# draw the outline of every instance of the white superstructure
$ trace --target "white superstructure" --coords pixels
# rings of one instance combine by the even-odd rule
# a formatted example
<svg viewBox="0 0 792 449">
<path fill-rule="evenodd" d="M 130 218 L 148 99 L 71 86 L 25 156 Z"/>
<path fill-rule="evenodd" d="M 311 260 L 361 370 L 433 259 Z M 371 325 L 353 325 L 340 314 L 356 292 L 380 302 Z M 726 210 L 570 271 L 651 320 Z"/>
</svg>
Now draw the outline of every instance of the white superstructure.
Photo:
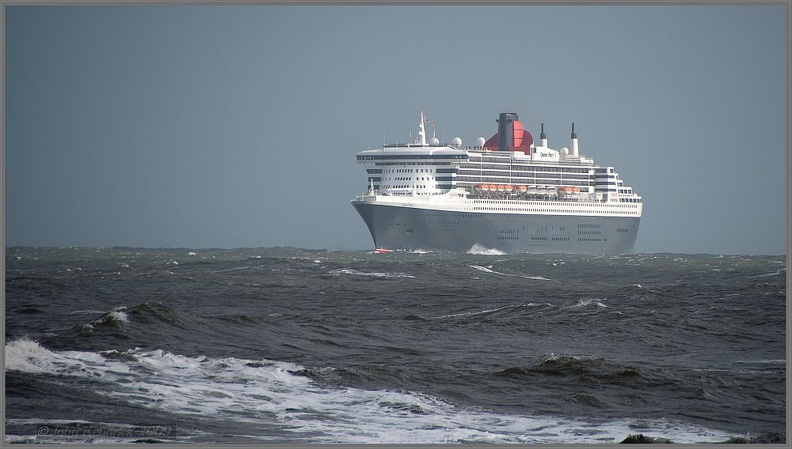
<svg viewBox="0 0 792 449">
<path fill-rule="evenodd" d="M 582 252 L 569 241 L 600 242 L 599 249 L 614 247 L 618 252 L 633 246 L 643 205 L 641 197 L 622 181 L 613 167 L 595 165 L 593 160 L 579 154 L 578 139 L 572 124 L 570 148 L 553 149 L 549 147 L 542 127 L 539 144 L 535 145 L 531 135 L 512 112 L 500 115 L 498 133 L 488 140 L 478 139 L 475 146 L 463 147 L 459 137 L 442 146 L 435 138 L 427 144 L 423 113 L 419 127 L 419 136 L 414 143 L 389 145 L 357 153 L 358 162 L 368 165 L 367 193 L 353 199 L 353 204 L 367 221 L 376 245 L 380 246 L 377 236 L 391 235 L 387 245 L 410 243 L 417 231 L 405 228 L 405 239 L 393 239 L 399 236 L 385 229 L 400 225 L 381 223 L 373 216 L 363 213 L 360 206 L 375 205 L 425 211 L 411 219 L 418 221 L 407 225 L 422 228 L 426 237 L 436 236 L 438 229 L 447 229 L 469 239 L 478 239 L 473 229 L 460 230 L 439 220 L 440 228 L 433 226 L 431 211 L 453 212 L 478 215 L 477 226 L 493 229 L 481 229 L 481 239 L 493 243 L 489 231 L 507 235 L 514 234 L 514 241 L 522 240 L 518 235 L 522 231 L 523 245 L 508 244 L 512 251 L 539 249 L 543 252 Z M 604 237 L 602 222 L 593 232 L 584 227 L 576 234 L 566 227 L 574 217 L 630 218 L 629 225 L 614 228 L 617 242 L 630 235 L 627 243 L 605 243 L 614 237 Z M 537 244 L 543 236 L 564 243 L 559 246 Z M 483 216 L 502 217 L 509 215 L 508 220 L 480 220 Z M 564 224 L 559 224 L 558 218 L 565 218 Z M 414 241 L 424 245 L 430 242 Z"/>
</svg>

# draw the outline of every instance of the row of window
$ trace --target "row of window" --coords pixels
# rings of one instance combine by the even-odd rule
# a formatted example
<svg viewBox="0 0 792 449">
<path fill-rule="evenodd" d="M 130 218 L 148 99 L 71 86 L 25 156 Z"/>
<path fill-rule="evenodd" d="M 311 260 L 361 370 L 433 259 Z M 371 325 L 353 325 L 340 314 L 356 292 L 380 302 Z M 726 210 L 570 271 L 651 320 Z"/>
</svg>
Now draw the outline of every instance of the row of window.
<svg viewBox="0 0 792 449">
<path fill-rule="evenodd" d="M 431 173 L 435 171 L 433 169 L 423 168 L 404 168 L 400 169 L 380 169 L 380 172 L 387 173 Z"/>
<path fill-rule="evenodd" d="M 417 181 L 434 181 L 432 180 L 441 181 L 453 181 L 452 177 L 441 177 L 423 176 L 419 177 L 417 176 L 415 177 L 388 177 L 384 178 L 384 181 L 412 181 L 410 180 Z M 373 178 L 368 178 L 371 179 Z"/>
<path fill-rule="evenodd" d="M 592 170 L 596 167 L 572 167 L 562 166 L 570 163 L 558 162 L 530 161 L 514 159 L 509 155 L 504 155 L 500 156 L 490 155 L 482 156 L 484 155 L 471 154 L 468 160 L 468 164 L 482 164 L 486 163 L 502 165 L 509 165 L 509 164 L 526 166 L 545 165 L 552 167 L 562 168 L 566 170 L 570 170 L 572 169 L 585 171 Z M 581 165 L 577 162 L 571 162 L 575 165 Z"/>
<path fill-rule="evenodd" d="M 401 160 L 415 159 L 416 160 L 437 159 L 456 160 L 467 159 L 467 154 L 434 155 L 418 154 L 411 155 L 357 155 L 357 161 L 378 161 Z"/>
<path fill-rule="evenodd" d="M 408 181 L 412 180 L 419 181 L 430 181 L 435 179 L 432 177 L 422 177 L 424 176 L 418 177 L 402 177 L 396 176 L 398 177 L 388 177 L 384 178 L 384 181 L 388 181 L 392 180 L 397 181 Z"/>
<path fill-rule="evenodd" d="M 512 176 L 488 176 L 486 177 L 457 175 L 454 179 L 460 184 L 464 183 L 469 184 L 505 184 L 535 186 L 547 186 L 553 188 L 567 186 L 588 187 L 592 185 L 588 180 L 577 180 L 566 178 L 554 178 L 550 177 L 536 178 L 523 178 Z"/>
<path fill-rule="evenodd" d="M 452 162 L 444 162 L 436 161 L 434 162 L 375 162 L 374 165 L 377 166 L 450 166 Z"/>
<path fill-rule="evenodd" d="M 526 178 L 543 177 L 555 179 L 567 178 L 572 179 L 578 179 L 590 181 L 596 178 L 586 174 L 563 173 L 544 171 L 501 170 L 490 170 L 468 169 L 460 169 L 458 173 L 470 176 L 482 176 L 503 177 L 508 176 Z"/>
<path fill-rule="evenodd" d="M 428 188 L 431 186 L 425 185 L 398 185 L 378 184 L 374 184 L 374 190 L 395 189 L 399 189 Z M 446 184 L 438 184 L 432 187 L 433 189 L 444 190 L 450 190 L 453 186 Z M 366 185 L 366 189 L 370 188 L 371 180 L 369 180 L 369 184 Z M 444 194 L 441 192 L 434 192 L 433 195 L 438 194 L 436 195 Z M 412 193 L 401 193 L 398 195 L 409 195 Z"/>
<path fill-rule="evenodd" d="M 520 204 L 527 202 L 532 205 L 542 203 L 542 201 L 531 201 L 508 199 L 476 199 L 475 202 L 479 204 L 493 204 L 514 205 L 515 203 Z M 588 202 L 583 205 L 590 206 L 594 206 L 600 208 L 609 206 L 604 203 L 596 202 Z M 636 208 L 638 205 L 621 205 L 622 208 L 626 207 L 631 208 Z M 563 202 L 553 202 L 557 204 L 560 203 L 564 204 Z"/>
<path fill-rule="evenodd" d="M 461 223 L 462 222 L 454 221 L 435 221 L 429 220 L 425 222 L 425 224 L 434 225 L 460 225 Z"/>
<path fill-rule="evenodd" d="M 569 210 L 549 209 L 540 208 L 542 209 L 529 208 L 525 209 L 503 208 L 496 208 L 474 207 L 473 210 L 478 211 L 492 211 L 515 212 L 551 213 L 557 213 L 562 214 L 569 213 Z M 608 215 L 638 215 L 637 211 L 628 211 L 624 210 L 620 211 L 606 210 L 600 210 L 596 213 Z"/>
<path fill-rule="evenodd" d="M 461 164 L 459 169 L 466 170 L 491 170 L 510 171 L 533 172 L 537 172 L 564 173 L 579 176 L 583 175 L 588 176 L 593 176 L 594 174 L 593 170 L 584 168 L 562 167 L 534 166 L 529 166 L 514 164 L 510 164 L 506 163 L 502 164 L 476 164 L 471 162 L 467 164 Z"/>
<path fill-rule="evenodd" d="M 577 238 L 577 241 L 590 242 L 596 242 L 607 241 L 607 239 L 595 238 Z M 551 237 L 550 240 L 553 241 L 568 241 L 571 240 L 567 237 Z M 538 237 L 532 236 L 530 239 L 533 241 L 547 241 L 549 237 Z M 499 236 L 498 239 L 502 239 Z M 514 238 L 517 239 L 519 238 Z"/>
<path fill-rule="evenodd" d="M 453 212 L 440 212 L 430 213 L 432 212 L 424 214 L 427 217 L 439 217 L 446 218 L 450 217 L 455 218 L 482 218 L 486 215 L 482 214 L 459 213 Z"/>
</svg>

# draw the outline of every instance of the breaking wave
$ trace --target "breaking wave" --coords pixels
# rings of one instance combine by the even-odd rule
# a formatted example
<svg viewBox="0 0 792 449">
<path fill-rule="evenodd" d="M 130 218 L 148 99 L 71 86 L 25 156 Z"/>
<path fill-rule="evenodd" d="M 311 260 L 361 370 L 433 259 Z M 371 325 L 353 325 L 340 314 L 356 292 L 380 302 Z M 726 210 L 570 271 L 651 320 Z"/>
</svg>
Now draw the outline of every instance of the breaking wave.
<svg viewBox="0 0 792 449">
<path fill-rule="evenodd" d="M 636 423 L 627 418 L 593 425 L 582 420 L 537 416 L 498 414 L 476 407 L 462 407 L 423 393 L 393 390 L 368 390 L 320 384 L 303 374 L 307 368 L 293 363 L 259 359 L 191 357 L 160 350 L 147 351 L 137 348 L 121 352 L 114 350 L 98 352 L 48 350 L 33 340 L 19 339 L 6 344 L 6 370 L 90 378 L 99 383 L 96 392 L 144 407 L 179 414 L 277 425 L 290 441 L 322 443 L 377 443 L 426 444 L 451 443 L 611 443 L 620 441 L 633 432 Z M 568 357 L 551 358 L 528 370 L 517 368 L 505 370 L 498 375 L 517 376 L 533 373 L 543 374 L 588 372 L 600 376 L 634 376 L 637 371 L 619 367 L 599 367 Z M 683 443 L 724 441 L 733 435 L 676 422 L 658 421 L 641 421 L 642 435 L 653 436 L 674 435 L 674 442 Z M 259 436 L 264 441 L 279 440 L 271 436 Z"/>
<path fill-rule="evenodd" d="M 343 269 L 335 269 L 330 271 L 329 274 L 336 276 L 344 275 L 361 276 L 369 277 L 388 278 L 415 278 L 415 276 L 403 273 L 393 273 L 371 272 L 362 272 L 357 270 L 345 268 Z"/>
<path fill-rule="evenodd" d="M 467 251 L 467 254 L 476 255 L 506 255 L 506 253 L 500 250 L 492 248 L 487 248 L 480 244 L 476 243 Z"/>
</svg>

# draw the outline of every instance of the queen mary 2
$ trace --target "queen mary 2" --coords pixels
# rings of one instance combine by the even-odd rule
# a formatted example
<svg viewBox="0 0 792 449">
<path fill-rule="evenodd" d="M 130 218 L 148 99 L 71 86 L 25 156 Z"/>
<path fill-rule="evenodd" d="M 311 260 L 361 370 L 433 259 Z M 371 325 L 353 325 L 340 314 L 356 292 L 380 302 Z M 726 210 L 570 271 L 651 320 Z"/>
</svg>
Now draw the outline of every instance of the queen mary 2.
<svg viewBox="0 0 792 449">
<path fill-rule="evenodd" d="M 464 147 L 459 137 L 444 145 L 434 136 L 427 142 L 425 127 L 426 117 L 421 113 L 418 137 L 413 143 L 387 145 L 357 153 L 357 161 L 368 166 L 366 191 L 350 201 L 370 230 L 375 248 L 379 250 L 432 251 L 462 253 L 485 251 L 508 254 L 527 253 L 564 253 L 602 255 L 633 253 L 642 213 L 642 198 L 621 180 L 614 167 L 596 165 L 592 159 L 579 154 L 577 136 L 572 123 L 570 148 L 551 149 L 548 145 L 543 123 L 538 145 L 515 113 L 501 113 L 498 120 L 497 133 L 487 140 L 479 136 L 475 146 Z"/>
</svg>

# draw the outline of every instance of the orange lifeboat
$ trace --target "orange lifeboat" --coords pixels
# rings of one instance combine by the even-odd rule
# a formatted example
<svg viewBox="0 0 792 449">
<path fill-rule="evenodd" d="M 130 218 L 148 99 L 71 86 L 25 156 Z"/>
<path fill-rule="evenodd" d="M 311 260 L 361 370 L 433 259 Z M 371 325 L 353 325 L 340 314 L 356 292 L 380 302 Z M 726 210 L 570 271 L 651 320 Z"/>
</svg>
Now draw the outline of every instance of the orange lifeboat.
<svg viewBox="0 0 792 449">
<path fill-rule="evenodd" d="M 523 193 L 527 192 L 528 189 L 527 186 L 523 185 L 519 185 L 518 188 L 521 193 Z"/>
</svg>

